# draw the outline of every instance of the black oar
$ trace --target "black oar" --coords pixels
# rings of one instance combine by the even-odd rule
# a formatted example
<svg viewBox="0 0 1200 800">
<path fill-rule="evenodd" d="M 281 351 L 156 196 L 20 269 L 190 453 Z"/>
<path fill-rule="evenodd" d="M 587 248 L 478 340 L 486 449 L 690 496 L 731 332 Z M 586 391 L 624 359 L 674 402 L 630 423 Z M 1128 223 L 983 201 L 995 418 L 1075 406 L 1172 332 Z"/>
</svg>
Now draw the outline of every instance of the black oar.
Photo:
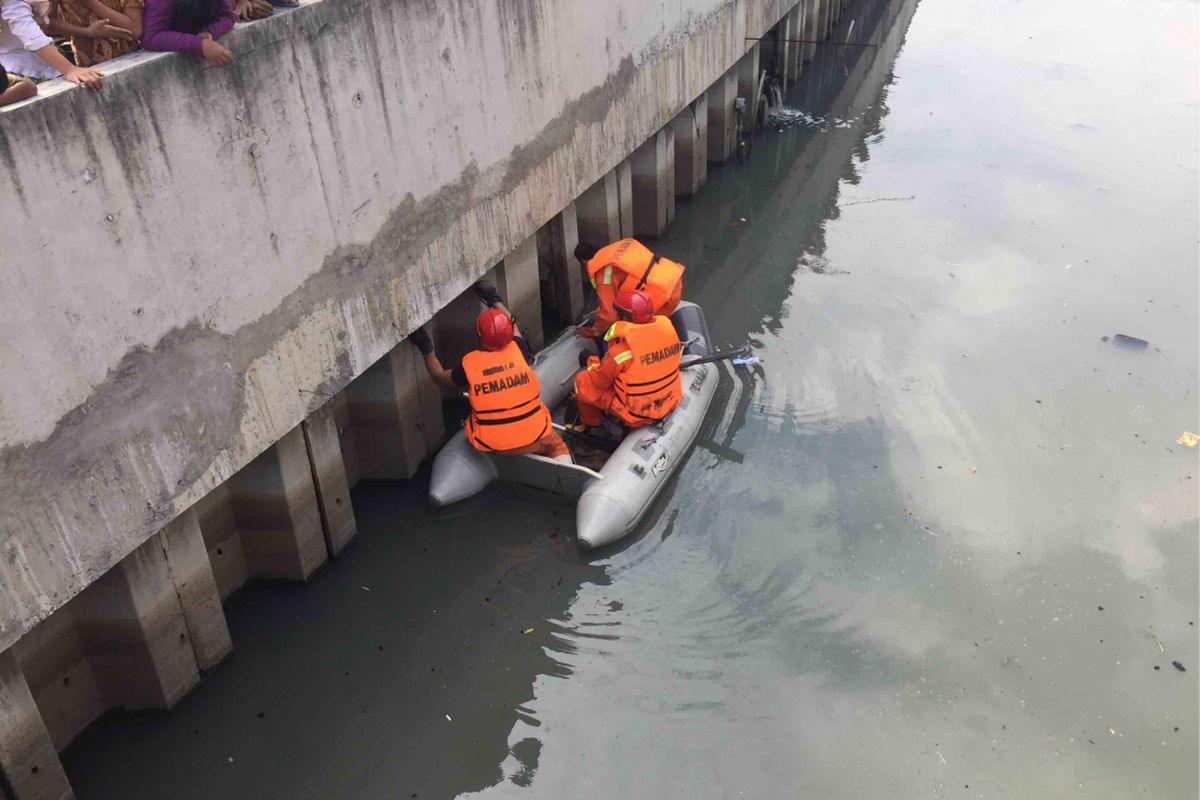
<svg viewBox="0 0 1200 800">
<path fill-rule="evenodd" d="M 552 428 L 569 437 L 578 439 L 610 452 L 616 449 L 620 442 L 608 438 L 598 437 L 584 431 L 577 431 L 567 426 L 556 423 L 552 423 Z"/>
</svg>

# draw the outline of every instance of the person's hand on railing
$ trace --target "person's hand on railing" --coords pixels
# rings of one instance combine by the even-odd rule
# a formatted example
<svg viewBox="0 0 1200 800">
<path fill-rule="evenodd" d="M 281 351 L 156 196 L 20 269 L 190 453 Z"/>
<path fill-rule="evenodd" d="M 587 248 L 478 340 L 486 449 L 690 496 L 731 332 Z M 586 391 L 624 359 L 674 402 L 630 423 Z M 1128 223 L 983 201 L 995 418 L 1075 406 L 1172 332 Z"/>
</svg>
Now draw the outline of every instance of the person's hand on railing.
<svg viewBox="0 0 1200 800">
<path fill-rule="evenodd" d="M 97 90 L 101 88 L 101 82 L 102 76 L 100 72 L 94 69 L 72 66 L 62 71 L 63 78 L 75 84 L 85 86 L 90 89 Z"/>
<path fill-rule="evenodd" d="M 212 38 L 211 34 L 204 32 L 199 35 L 201 41 L 201 54 L 208 62 L 218 67 L 223 67 L 229 65 L 233 60 L 233 55 L 231 51 Z"/>
<path fill-rule="evenodd" d="M 260 19 L 269 16 L 273 13 L 273 8 L 267 0 L 238 0 L 234 5 L 234 14 L 237 19 L 244 21 Z"/>
</svg>

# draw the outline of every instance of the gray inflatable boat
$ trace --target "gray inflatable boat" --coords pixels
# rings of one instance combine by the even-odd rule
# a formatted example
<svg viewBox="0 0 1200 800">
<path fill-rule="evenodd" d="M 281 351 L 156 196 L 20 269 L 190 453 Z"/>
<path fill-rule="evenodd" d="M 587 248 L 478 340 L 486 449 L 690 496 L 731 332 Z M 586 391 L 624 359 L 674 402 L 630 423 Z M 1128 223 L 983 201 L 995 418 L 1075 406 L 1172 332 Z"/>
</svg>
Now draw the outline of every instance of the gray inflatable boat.
<svg viewBox="0 0 1200 800">
<path fill-rule="evenodd" d="M 682 371 L 683 396 L 677 408 L 661 422 L 628 433 L 598 472 L 577 464 L 565 464 L 537 455 L 509 456 L 482 453 L 472 447 L 461 429 L 434 458 L 428 501 L 437 508 L 471 497 L 497 478 L 549 491 L 577 502 L 577 538 L 585 547 L 600 547 L 619 539 L 631 532 L 682 462 L 695 439 L 712 400 L 720 375 L 716 362 L 685 367 Z M 581 353 L 595 353 L 595 346 L 590 340 L 577 338 L 569 327 L 558 339 L 536 355 L 533 366 L 541 383 L 541 399 L 553 412 L 569 396 Z M 682 302 L 670 317 L 684 345 L 684 359 L 712 354 L 713 349 L 702 310 L 694 303 Z"/>
</svg>

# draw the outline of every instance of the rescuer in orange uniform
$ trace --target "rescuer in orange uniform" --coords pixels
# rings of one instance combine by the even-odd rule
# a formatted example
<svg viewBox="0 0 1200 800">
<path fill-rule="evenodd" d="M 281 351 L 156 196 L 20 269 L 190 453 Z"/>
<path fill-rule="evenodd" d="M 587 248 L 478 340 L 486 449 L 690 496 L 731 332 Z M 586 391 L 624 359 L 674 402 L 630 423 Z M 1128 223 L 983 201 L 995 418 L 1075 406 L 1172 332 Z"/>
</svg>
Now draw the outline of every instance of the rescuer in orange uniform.
<svg viewBox="0 0 1200 800">
<path fill-rule="evenodd" d="M 571 463 L 570 451 L 560 436 L 551 426 L 550 413 L 540 399 L 540 382 L 530 364 L 532 360 L 528 346 L 493 285 L 487 281 L 479 281 L 474 288 L 481 300 L 488 308 L 477 316 L 476 331 L 482 349 L 468 353 L 454 370 L 445 369 L 436 355 L 428 333 L 422 327 L 413 332 L 408 339 L 420 350 L 430 376 L 438 385 L 454 390 L 466 390 L 471 409 L 465 428 L 468 440 L 477 450 L 511 455 L 536 454 Z"/>
<path fill-rule="evenodd" d="M 669 317 L 653 314 L 653 301 L 645 291 L 625 291 L 616 298 L 614 308 L 619 318 L 604 335 L 608 348 L 603 359 L 589 357 L 586 369 L 575 375 L 575 389 L 579 423 L 591 427 L 602 426 L 606 412 L 631 428 L 642 427 L 662 419 L 678 405 L 682 395 L 680 368 L 682 344 Z"/>
<path fill-rule="evenodd" d="M 634 238 L 620 240 L 601 248 L 589 242 L 580 242 L 575 251 L 575 256 L 585 268 L 598 297 L 598 307 L 594 324 L 576 329 L 578 335 L 597 339 L 603 336 L 617 319 L 614 303 L 619 294 L 628 291 L 642 291 L 650 297 L 653 305 L 653 313 L 668 316 L 674 311 L 682 296 L 682 277 L 685 267 L 679 263 L 657 256 Z"/>
</svg>

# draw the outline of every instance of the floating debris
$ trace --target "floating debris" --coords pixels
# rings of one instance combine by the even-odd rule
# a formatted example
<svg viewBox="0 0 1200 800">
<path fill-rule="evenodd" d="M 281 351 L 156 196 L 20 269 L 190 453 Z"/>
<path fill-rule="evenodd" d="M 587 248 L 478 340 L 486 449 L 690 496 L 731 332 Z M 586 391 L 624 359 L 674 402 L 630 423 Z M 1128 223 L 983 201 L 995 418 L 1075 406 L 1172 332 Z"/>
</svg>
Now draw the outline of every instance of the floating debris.
<svg viewBox="0 0 1200 800">
<path fill-rule="evenodd" d="M 1150 343 L 1146 340 L 1118 333 L 1113 338 L 1113 343 L 1130 349 L 1145 349 Z"/>
<path fill-rule="evenodd" d="M 865 204 L 885 202 L 906 201 L 915 199 L 915 195 L 910 196 L 894 197 L 885 197 L 853 201 L 840 204 L 842 208 L 856 205 Z M 953 272 L 950 277 L 954 277 Z"/>
<path fill-rule="evenodd" d="M 784 106 L 771 108 L 768 116 L 767 124 L 776 129 L 787 129 L 802 126 L 824 130 L 827 126 L 825 119 L 815 117 L 800 110 Z"/>
<path fill-rule="evenodd" d="M 535 628 L 531 627 L 523 630 L 523 634 L 527 635 L 531 634 L 534 630 L 534 629 Z"/>
<path fill-rule="evenodd" d="M 1187 447 L 1196 447 L 1198 442 L 1200 442 L 1200 436 L 1195 433 L 1185 431 L 1176 439 L 1177 443 Z"/>
<path fill-rule="evenodd" d="M 832 267 L 827 259 L 822 256 L 810 253 L 802 253 L 797 262 L 797 266 L 812 273 L 822 275 L 829 275 L 850 274 L 846 271 L 837 269 Z"/>
</svg>

